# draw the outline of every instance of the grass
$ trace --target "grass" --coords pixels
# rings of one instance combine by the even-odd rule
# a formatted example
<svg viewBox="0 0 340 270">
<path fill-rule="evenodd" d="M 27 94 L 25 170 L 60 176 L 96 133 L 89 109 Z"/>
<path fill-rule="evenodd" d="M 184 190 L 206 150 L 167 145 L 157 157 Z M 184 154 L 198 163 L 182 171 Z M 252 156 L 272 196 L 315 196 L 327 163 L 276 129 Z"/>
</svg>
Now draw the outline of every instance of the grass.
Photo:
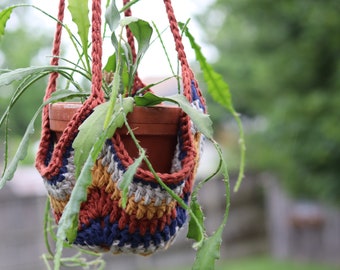
<svg viewBox="0 0 340 270">
<path fill-rule="evenodd" d="M 286 261 L 275 260 L 269 257 L 255 257 L 253 258 L 247 258 L 235 260 L 225 261 L 217 263 L 216 270 L 288 270 L 286 269 L 293 270 L 335 270 L 340 268 L 339 266 L 333 266 L 317 263 L 307 263 L 290 261 Z"/>
<path fill-rule="evenodd" d="M 340 269 L 339 265 L 335 266 L 319 263 L 297 262 L 285 260 L 279 261 L 281 260 L 276 260 L 267 256 L 261 257 L 253 257 L 218 261 L 216 265 L 216 270 L 336 270 Z M 189 266 L 185 267 L 181 267 L 175 269 L 177 270 L 189 270 L 192 268 Z"/>
</svg>

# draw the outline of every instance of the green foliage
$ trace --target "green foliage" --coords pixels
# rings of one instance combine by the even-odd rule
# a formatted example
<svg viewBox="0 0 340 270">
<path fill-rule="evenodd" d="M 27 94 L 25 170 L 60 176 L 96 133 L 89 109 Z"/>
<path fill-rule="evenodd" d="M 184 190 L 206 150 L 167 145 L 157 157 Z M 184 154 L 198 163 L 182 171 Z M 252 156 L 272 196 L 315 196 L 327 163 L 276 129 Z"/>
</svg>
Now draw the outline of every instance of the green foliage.
<svg viewBox="0 0 340 270">
<path fill-rule="evenodd" d="M 72 145 L 75 151 L 74 158 L 74 162 L 76 166 L 76 176 L 78 177 L 86 161 L 90 154 L 91 150 L 93 146 L 105 131 L 107 138 L 112 137 L 116 129 L 120 127 L 124 124 L 124 119 L 123 114 L 127 114 L 133 110 L 133 99 L 131 97 L 119 100 L 119 101 L 113 112 L 110 116 L 108 127 L 104 128 L 104 122 L 106 118 L 106 114 L 111 103 L 107 102 L 97 106 L 94 111 L 82 124 L 79 128 L 79 132 Z M 94 157 L 94 161 L 96 159 L 98 155 Z M 90 174 L 90 170 L 86 173 Z"/>
<path fill-rule="evenodd" d="M 105 18 L 106 22 L 109 27 L 111 31 L 114 31 L 119 25 L 121 19 L 119 10 L 118 9 L 116 5 L 115 1 L 112 1 L 107 8 L 105 14 Z"/>
<path fill-rule="evenodd" d="M 209 40 L 213 42 L 218 50 L 219 56 L 214 66 L 227 79 L 232 91 L 236 109 L 250 119 L 249 138 L 247 161 L 250 167 L 255 170 L 268 170 L 278 175 L 291 193 L 299 197 L 319 199 L 339 203 L 340 184 L 338 180 L 340 156 L 340 131 L 337 124 L 340 118 L 339 108 L 340 104 L 339 90 L 340 80 L 339 74 L 340 60 L 339 56 L 340 38 L 338 33 L 340 26 L 340 6 L 337 0 L 323 1 L 285 1 L 217 0 L 205 13 L 198 16 L 202 25 L 209 34 Z"/>
<path fill-rule="evenodd" d="M 214 269 L 216 260 L 220 258 L 220 247 L 222 240 L 222 233 L 228 218 L 230 202 L 230 191 L 227 167 L 220 148 L 213 138 L 212 122 L 209 116 L 200 112 L 193 107 L 184 96 L 180 94 L 169 97 L 159 97 L 150 93 L 140 96 L 145 89 L 141 89 L 135 97 L 121 97 L 132 93 L 133 80 L 141 60 L 150 45 L 153 29 L 148 22 L 133 17 L 122 18 L 113 1 L 108 1 L 108 10 L 106 14 L 107 23 L 111 31 L 111 39 L 115 52 L 109 59 L 104 69 L 108 72 L 115 72 L 113 81 L 103 85 L 109 101 L 97 106 L 94 111 L 79 128 L 79 132 L 72 145 L 75 151 L 74 160 L 76 168 L 76 182 L 69 200 L 59 221 L 57 233 L 52 233 L 46 220 L 44 229 L 49 231 L 56 242 L 56 251 L 53 255 L 47 242 L 50 255 L 44 258 L 54 260 L 54 269 L 59 269 L 66 260 L 62 255 L 64 247 L 68 247 L 75 239 L 77 234 L 79 213 L 81 204 L 87 197 L 87 189 L 91 183 L 91 170 L 107 139 L 111 137 L 118 128 L 125 124 L 139 151 L 140 155 L 125 173 L 119 185 L 123 192 L 122 205 L 126 207 L 128 188 L 140 164 L 143 160 L 162 188 L 168 192 L 178 203 L 182 207 L 188 211 L 190 218 L 188 237 L 196 241 L 193 246 L 197 251 L 197 257 L 192 269 Z M 216 171 L 210 176 L 199 183 L 192 194 L 193 198 L 190 207 L 165 184 L 155 171 L 129 126 L 126 115 L 133 110 L 133 106 L 149 106 L 156 105 L 162 102 L 169 102 L 177 104 L 191 119 L 194 125 L 208 140 L 212 141 L 220 158 Z M 0 125 L 5 124 L 7 133 L 8 115 L 21 95 L 36 81 L 52 72 L 57 72 L 67 80 L 66 89 L 56 91 L 49 100 L 41 104 L 31 120 L 17 152 L 9 165 L 0 181 L 0 188 L 11 178 L 20 161 L 26 156 L 29 139 L 34 131 L 33 124 L 45 105 L 58 101 L 86 97 L 89 93 L 74 79 L 74 75 L 79 75 L 87 81 L 91 81 L 91 60 L 88 54 L 89 44 L 88 36 L 90 25 L 88 14 L 88 1 L 71 0 L 69 4 L 69 10 L 73 21 L 77 26 L 79 40 L 70 30 L 67 25 L 62 25 L 68 33 L 79 59 L 77 63 L 61 58 L 72 67 L 60 66 L 47 66 L 33 67 L 2 71 L 0 75 L 0 87 L 11 85 L 15 82 L 20 82 L 1 120 Z M 207 236 L 204 221 L 204 214 L 197 200 L 198 193 L 205 183 L 209 181 L 218 174 L 222 174 L 225 183 L 226 205 L 223 221 L 212 236 Z M 240 174 L 237 188 L 243 176 L 244 156 L 245 149 L 242 125 L 238 115 L 234 109 L 228 87 L 221 77 L 207 62 L 195 40 L 186 27 L 184 31 L 191 43 L 201 67 L 209 92 L 216 101 L 229 110 L 239 126 L 241 139 L 241 153 Z M 128 43 L 122 37 L 123 28 L 128 25 L 138 44 L 136 59 L 132 59 L 132 51 Z M 13 10 L 0 11 L 0 30 L 4 28 Z M 76 256 L 72 260 L 80 266 L 81 260 Z M 69 89 L 71 85 L 75 87 L 75 91 Z M 124 78 L 123 72 L 127 76 L 128 82 Z M 89 267 L 89 262 L 82 265 Z M 178 79 L 180 75 L 173 74 Z M 107 13 L 112 13 L 112 18 Z"/>
<path fill-rule="evenodd" d="M 245 158 L 245 154 L 246 148 L 245 144 L 243 128 L 241 120 L 239 114 L 235 110 L 233 106 L 231 95 L 228 84 L 224 80 L 221 74 L 215 71 L 211 65 L 209 64 L 201 51 L 201 47 L 197 44 L 194 38 L 190 33 L 187 27 L 182 24 L 180 24 L 186 35 L 189 39 L 191 45 L 195 52 L 197 61 L 200 63 L 201 71 L 202 69 L 204 79 L 207 86 L 207 90 L 215 102 L 221 105 L 230 112 L 237 123 L 240 133 L 239 138 L 240 147 L 241 151 L 240 156 L 240 167 L 238 179 L 234 189 L 237 192 L 244 176 Z"/>
<path fill-rule="evenodd" d="M 279 260 L 272 258 L 268 256 L 263 256 L 259 256 L 247 257 L 243 257 L 236 259 L 222 259 L 216 266 L 216 270 L 274 270 L 284 270 L 288 269 L 293 270 L 337 270 L 339 266 L 312 262 L 301 262 L 285 260 Z M 187 270 L 191 268 L 188 266 L 186 267 L 176 267 L 177 270 Z M 171 270 L 174 268 L 166 268 L 161 270 Z"/>
<path fill-rule="evenodd" d="M 73 21 L 77 26 L 78 32 L 81 42 L 82 53 L 87 64 L 88 70 L 90 70 L 89 61 L 88 49 L 89 45 L 88 36 L 89 35 L 90 23 L 88 15 L 89 14 L 88 1 L 86 0 L 68 0 L 69 4 L 68 8 L 71 14 L 72 19 Z"/>
<path fill-rule="evenodd" d="M 55 223 L 54 219 L 51 214 L 51 208 L 49 199 L 47 199 L 46 204 L 44 216 L 44 236 L 45 244 L 48 253 L 43 254 L 42 258 L 46 265 L 46 269 L 51 270 L 50 263 L 54 259 L 55 255 L 53 249 L 50 244 L 50 239 L 57 243 L 57 237 L 56 232 L 57 226 Z M 73 256 L 60 258 L 61 265 L 65 268 L 77 267 L 77 266 L 85 268 L 85 269 L 90 267 L 92 269 L 104 270 L 106 263 L 102 258 L 102 254 L 94 253 L 96 252 L 87 251 L 84 253 L 91 255 L 91 259 L 85 258 L 83 255 L 84 251 L 80 251 Z M 64 248 L 70 248 L 70 245 L 64 241 Z"/>
<path fill-rule="evenodd" d="M 12 13 L 14 7 L 8 7 L 10 8 L 3 9 L 0 13 L 0 38 L 4 35 L 5 31 L 6 24 L 10 17 Z"/>
<path fill-rule="evenodd" d="M 188 27 L 182 23 L 179 23 L 179 25 L 189 39 L 190 43 L 196 54 L 196 59 L 199 63 L 201 68 L 204 72 L 203 73 L 204 79 L 207 85 L 207 90 L 211 95 L 215 102 L 219 103 L 233 114 L 236 114 L 235 110 L 232 104 L 231 95 L 228 84 L 224 81 L 222 76 L 213 69 L 204 56 L 201 50 L 201 48 L 196 42 L 194 38 L 189 31 Z"/>
<path fill-rule="evenodd" d="M 34 134 L 34 125 L 37 118 L 41 112 L 44 106 L 48 105 L 49 103 L 53 103 L 70 97 L 79 96 L 79 93 L 72 93 L 68 92 L 67 94 L 63 93 L 58 93 L 54 95 L 49 99 L 41 105 L 32 118 L 27 128 L 25 133 L 22 138 L 19 146 L 15 154 L 8 167 L 6 166 L 4 167 L 4 171 L 2 176 L 0 180 L 0 190 L 6 182 L 12 179 L 19 163 L 22 160 L 26 157 L 27 153 L 28 145 L 30 141 L 30 137 Z M 10 103 L 7 110 L 8 114 L 13 103 Z M 5 115 L 2 119 L 3 119 L 7 116 Z M 3 121 L 1 121 L 0 123 L 1 125 Z"/>
<path fill-rule="evenodd" d="M 27 152 L 29 140 L 31 136 L 34 132 L 34 123 L 38 115 L 38 113 L 36 113 L 29 124 L 23 137 L 18 148 L 14 157 L 10 163 L 8 167 L 5 166 L 3 174 L 0 180 L 0 189 L 4 186 L 6 182 L 12 179 L 17 168 L 19 162 L 25 158 L 27 154 Z"/>
<path fill-rule="evenodd" d="M 124 122 L 124 115 L 131 111 L 133 107 L 132 98 L 127 98 L 121 102 L 117 102 L 118 106 L 110 121 L 109 126 L 105 129 L 99 127 L 99 126 L 103 126 L 103 121 L 106 112 L 105 107 L 111 104 L 107 103 L 97 106 L 100 108 L 88 117 L 83 124 L 88 125 L 93 129 L 93 125 L 97 125 L 97 121 L 102 124 L 98 126 L 100 134 L 97 132 L 89 132 L 89 129 L 85 130 L 80 127 L 78 136 L 77 137 L 73 144 L 74 149 L 83 155 L 77 158 L 81 160 L 77 161 L 75 156 L 75 163 L 77 170 L 81 169 L 68 203 L 59 222 L 57 234 L 56 253 L 54 259 L 55 269 L 60 269 L 60 264 L 65 238 L 71 243 L 75 240 L 77 232 L 80 207 L 82 202 L 86 201 L 87 195 L 87 187 L 92 183 L 91 170 L 95 161 L 102 150 L 105 140 L 112 136 L 117 127 L 121 126 Z M 84 144 L 91 147 L 90 149 L 86 148 L 87 152 L 79 151 L 79 143 L 84 143 L 84 138 L 89 141 Z"/>
<path fill-rule="evenodd" d="M 137 66 L 138 68 L 138 64 L 145 53 L 149 47 L 150 43 L 151 35 L 152 37 L 153 30 L 149 23 L 145 21 L 141 20 L 136 20 L 138 21 L 132 21 L 128 23 L 128 25 L 131 31 L 136 39 L 138 43 L 138 48 L 136 62 L 137 62 Z"/>
<path fill-rule="evenodd" d="M 218 270 L 222 270 L 226 269 L 231 270 L 273 270 L 271 269 L 280 270 L 284 270 L 288 269 L 293 270 L 335 270 L 339 267 L 335 266 L 327 265 L 317 263 L 305 262 L 301 262 L 282 260 L 276 260 L 269 257 L 260 256 L 258 257 L 254 257 L 244 258 L 236 260 L 235 259 L 226 261 L 222 264 L 217 267 Z"/>
<path fill-rule="evenodd" d="M 120 190 L 122 190 L 122 207 L 125 208 L 126 208 L 128 194 L 129 188 L 130 185 L 139 166 L 140 166 L 142 162 L 145 157 L 145 151 L 142 149 L 140 156 L 131 164 L 123 175 L 123 178 L 119 185 Z"/>
<path fill-rule="evenodd" d="M 151 106 L 159 104 L 165 101 L 171 102 L 177 104 L 185 113 L 189 115 L 189 116 L 195 124 L 196 128 L 209 139 L 212 139 L 213 137 L 212 123 L 208 115 L 198 111 L 192 107 L 188 100 L 184 96 L 180 94 L 168 97 L 160 97 L 155 95 L 151 93 L 146 93 L 143 97 L 135 97 L 136 105 L 141 106 Z"/>
<path fill-rule="evenodd" d="M 13 18 L 17 23 L 17 27 L 14 27 L 7 29 L 5 35 L 0 38 L 0 43 L 1 59 L 0 68 L 2 73 L 14 68 L 25 67 L 31 64 L 33 58 L 35 63 L 37 63 L 39 54 L 47 45 L 51 39 L 42 33 L 37 31 L 34 36 L 28 34 L 24 26 L 25 24 L 24 15 L 24 8 L 16 8 L 25 6 L 21 5 L 14 5 L 15 1 L 11 1 L 9 4 L 14 6 L 3 9 L 0 16 L 0 28 L 5 28 L 6 24 L 9 25 Z M 22 94 L 21 98 L 15 104 L 13 108 L 16 110 L 16 114 L 11 114 L 8 118 L 8 136 L 11 141 L 17 140 L 25 131 L 27 124 L 33 116 L 35 112 L 38 108 L 44 93 L 45 83 L 43 80 L 35 80 L 31 78 L 31 85 L 28 91 Z M 4 113 L 7 106 L 8 99 L 12 97 L 17 87 L 22 87 L 17 83 L 13 83 L 12 85 L 0 86 L 0 116 Z M 9 18 L 3 15 L 5 14 L 9 15 L 9 10 L 12 11 Z M 2 133 L 3 129 L 0 127 L 1 139 L 3 139 Z M 25 46 L 23 46 L 23 41 L 25 41 Z M 39 126 L 40 118 L 37 123 Z M 0 151 L 3 149 L 0 145 Z M 0 6 L 4 6 L 2 2 Z M 10 148 L 9 152 L 13 152 Z"/>
<path fill-rule="evenodd" d="M 204 214 L 200 204 L 199 203 L 196 196 L 191 198 L 190 207 L 190 208 L 196 217 L 197 217 L 198 223 L 195 220 L 191 219 L 189 221 L 187 237 L 196 241 L 197 242 L 202 242 L 203 240 L 204 235 L 201 234 L 200 227 L 199 228 L 198 224 L 204 224 Z"/>
<path fill-rule="evenodd" d="M 198 250 L 196 255 L 196 259 L 193 265 L 192 270 L 214 270 L 215 268 L 215 261 L 219 259 L 220 259 L 220 248 L 222 241 L 222 234 L 224 227 L 222 226 L 218 228 L 218 229 L 213 235 L 203 241 L 202 247 Z"/>
<path fill-rule="evenodd" d="M 207 179 L 200 183 L 194 192 L 193 197 L 195 198 L 202 185 L 207 181 L 209 181 L 215 174 L 220 173 L 222 174 L 225 185 L 226 205 L 223 220 L 217 230 L 210 236 L 204 238 L 196 254 L 196 259 L 193 265 L 192 269 L 205 269 L 215 269 L 215 261 L 220 258 L 220 249 L 222 241 L 222 234 L 225 226 L 226 226 L 229 214 L 230 202 L 230 185 L 228 171 L 225 160 L 224 160 L 222 151 L 219 145 L 214 141 L 212 141 L 220 159 L 220 162 L 217 168 L 216 172 Z"/>
<path fill-rule="evenodd" d="M 111 37 L 111 42 L 115 49 L 116 53 L 117 66 L 115 71 L 122 76 L 124 81 L 126 81 L 124 78 L 127 78 L 127 83 L 125 86 L 125 94 L 131 95 L 131 91 L 134 82 L 134 78 L 141 60 L 150 45 L 151 35 L 152 37 L 153 30 L 149 23 L 143 20 L 139 19 L 135 17 L 130 17 L 124 18 L 120 20 L 120 25 L 121 27 L 118 38 L 114 28 L 119 17 L 114 12 L 114 15 L 118 18 L 109 20 L 109 25 L 112 32 Z M 133 59 L 132 51 L 128 43 L 124 41 L 123 36 L 122 38 L 123 28 L 128 26 L 133 34 L 136 40 L 138 45 L 138 49 L 136 59 Z M 126 69 L 127 74 L 121 74 Z"/>
</svg>

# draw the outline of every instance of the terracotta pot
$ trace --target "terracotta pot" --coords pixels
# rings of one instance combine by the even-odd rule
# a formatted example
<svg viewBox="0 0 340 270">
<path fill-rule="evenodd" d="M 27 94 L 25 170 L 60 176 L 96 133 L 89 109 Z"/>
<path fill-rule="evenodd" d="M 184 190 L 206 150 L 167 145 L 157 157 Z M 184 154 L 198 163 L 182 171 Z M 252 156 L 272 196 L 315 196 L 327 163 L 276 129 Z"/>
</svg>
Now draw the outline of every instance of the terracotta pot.
<svg viewBox="0 0 340 270">
<path fill-rule="evenodd" d="M 140 144 L 146 151 L 146 153 L 154 168 L 157 172 L 166 173 L 170 172 L 172 160 L 174 155 L 177 142 L 178 127 L 181 109 L 177 107 L 165 106 L 143 107 L 136 107 L 127 117 L 129 124 Z M 72 117 L 81 106 L 81 103 L 68 102 L 63 103 L 50 104 L 50 112 L 49 116 L 50 120 L 50 127 L 56 134 L 58 140 Z M 131 157 L 136 158 L 138 157 L 138 151 L 136 146 L 130 135 L 128 133 L 127 128 L 124 126 L 116 131 L 120 134 L 124 143 L 126 149 Z M 141 166 L 145 169 L 148 167 L 143 162 Z"/>
</svg>

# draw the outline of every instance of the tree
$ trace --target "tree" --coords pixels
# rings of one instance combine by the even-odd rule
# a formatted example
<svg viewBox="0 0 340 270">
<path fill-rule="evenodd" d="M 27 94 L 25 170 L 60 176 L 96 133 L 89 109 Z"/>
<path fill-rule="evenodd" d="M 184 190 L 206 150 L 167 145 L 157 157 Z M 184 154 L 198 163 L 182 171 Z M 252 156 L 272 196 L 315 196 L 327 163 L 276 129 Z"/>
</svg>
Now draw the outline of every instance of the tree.
<svg viewBox="0 0 340 270">
<path fill-rule="evenodd" d="M 22 67 L 26 67 L 34 65 L 43 65 L 42 60 L 46 65 L 50 62 L 48 58 L 43 59 L 39 58 L 41 51 L 48 49 L 49 52 L 52 41 L 52 37 L 45 32 L 44 32 L 43 28 L 35 29 L 29 23 L 34 15 L 31 8 L 22 7 L 22 8 L 16 10 L 12 13 L 10 21 L 16 21 L 15 27 L 8 27 L 6 30 L 6 35 L 0 39 L 0 51 L 1 58 L 0 65 L 0 69 L 13 69 Z M 22 135 L 28 124 L 32 116 L 37 109 L 43 97 L 46 84 L 46 80 L 40 80 L 32 85 L 31 90 L 24 94 L 26 98 L 20 99 L 19 103 L 15 105 L 18 108 L 23 108 L 20 110 L 16 110 L 16 114 L 12 114 L 10 120 L 11 134 L 15 136 Z M 15 89 L 13 86 L 9 86 L 0 88 L 0 114 L 5 109 Z M 10 2 L 14 4 L 18 2 L 24 2 L 28 3 L 31 1 L 5 1 L 0 4 L 0 10 Z"/>
<path fill-rule="evenodd" d="M 6 27 L 6 34 L 0 38 L 0 69 L 13 69 L 22 67 L 26 67 L 34 65 L 46 65 L 50 62 L 46 56 L 50 55 L 51 46 L 53 37 L 47 33 L 43 27 L 35 28 L 30 23 L 37 13 L 33 12 L 31 8 L 23 7 L 15 10 L 11 15 L 10 22 L 14 21 L 17 23 L 9 25 L 12 27 Z M 19 140 L 24 133 L 30 120 L 38 108 L 43 98 L 47 80 L 41 79 L 33 84 L 28 91 L 23 94 L 24 98 L 22 98 L 14 105 L 15 113 L 11 113 L 8 121 L 9 131 L 8 135 L 9 143 L 9 154 L 12 155 L 15 148 L 14 145 L 18 144 Z M 0 87 L 0 116 L 7 107 L 16 88 L 15 84 L 10 86 Z M 2 142 L 0 146 L 0 166 L 1 168 L 2 155 L 5 137 L 5 129 L 3 125 L 0 129 L 0 141 Z M 25 3 L 30 3 L 30 1 L 12 1 L 7 0 L 0 3 L 0 10 L 4 7 L 10 4 Z M 35 153 L 30 148 L 28 157 L 25 161 L 32 165 Z M 40 117 L 34 126 L 37 130 L 34 135 L 36 140 L 40 135 L 39 129 L 40 125 Z"/>
<path fill-rule="evenodd" d="M 340 182 L 338 178 L 340 174 L 340 128 L 338 127 L 340 118 L 340 95 L 339 91 L 340 81 L 340 15 L 340 3 L 336 0 L 279 0 L 275 1 L 263 0 L 216 0 L 206 11 L 198 16 L 199 21 L 209 36 L 209 42 L 216 46 L 219 56 L 214 65 L 217 70 L 222 73 L 229 83 L 237 110 L 257 123 L 258 119 L 264 119 L 265 124 L 248 133 L 248 168 L 260 170 L 270 170 L 277 173 L 292 193 L 300 197 L 323 199 L 340 203 Z"/>
</svg>

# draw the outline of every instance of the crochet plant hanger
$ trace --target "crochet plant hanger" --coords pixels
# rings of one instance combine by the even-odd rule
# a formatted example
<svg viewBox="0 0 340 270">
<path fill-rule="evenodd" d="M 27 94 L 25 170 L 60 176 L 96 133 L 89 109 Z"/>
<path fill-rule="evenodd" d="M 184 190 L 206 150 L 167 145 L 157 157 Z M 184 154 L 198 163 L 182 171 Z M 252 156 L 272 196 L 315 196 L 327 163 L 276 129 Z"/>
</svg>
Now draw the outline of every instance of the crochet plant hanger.
<svg viewBox="0 0 340 270">
<path fill-rule="evenodd" d="M 134 158 L 130 156 L 119 133 L 115 132 L 111 139 L 107 139 L 91 171 L 92 181 L 87 190 L 87 199 L 81 205 L 79 214 L 77 235 L 72 244 L 88 249 L 99 252 L 109 251 L 113 253 L 132 253 L 147 255 L 166 248 L 170 245 L 187 218 L 186 210 L 160 185 L 155 176 L 150 170 L 139 167 L 129 185 L 126 207 L 122 206 L 122 191 L 119 184 L 122 180 L 123 175 L 134 162 Z M 36 166 L 42 177 L 47 190 L 55 219 L 58 224 L 62 216 L 76 183 L 73 142 L 77 135 L 79 127 L 89 116 L 97 106 L 105 102 L 104 94 L 102 88 L 102 47 L 101 24 L 101 0 L 92 0 L 92 83 L 90 95 L 68 123 L 59 140 L 56 139 L 55 133 L 50 129 L 49 106 L 44 107 L 42 119 L 42 136 L 36 160 Z M 195 180 L 195 175 L 199 160 L 203 137 L 197 130 L 188 115 L 181 111 L 177 134 L 177 144 L 173 156 L 170 172 L 156 172 L 157 176 L 177 195 L 188 205 Z M 204 99 L 187 61 L 178 26 L 170 0 L 164 0 L 166 11 L 175 43 L 181 69 L 183 94 L 195 109 L 201 112 L 206 112 Z M 52 65 L 57 66 L 60 52 L 62 25 L 58 23 L 56 29 L 53 51 L 54 58 L 50 61 Z M 48 100 L 56 89 L 58 73 L 51 73 L 44 99 Z M 126 30 L 129 45 L 135 58 L 134 37 L 128 26 Z M 137 74 L 134 79 L 133 94 L 145 87 Z M 58 19 L 61 23 L 64 17 L 65 1 L 60 0 L 59 7 Z M 131 16 L 131 10 L 127 9 L 124 16 Z M 128 4 L 129 0 L 123 0 L 124 5 Z"/>
</svg>

